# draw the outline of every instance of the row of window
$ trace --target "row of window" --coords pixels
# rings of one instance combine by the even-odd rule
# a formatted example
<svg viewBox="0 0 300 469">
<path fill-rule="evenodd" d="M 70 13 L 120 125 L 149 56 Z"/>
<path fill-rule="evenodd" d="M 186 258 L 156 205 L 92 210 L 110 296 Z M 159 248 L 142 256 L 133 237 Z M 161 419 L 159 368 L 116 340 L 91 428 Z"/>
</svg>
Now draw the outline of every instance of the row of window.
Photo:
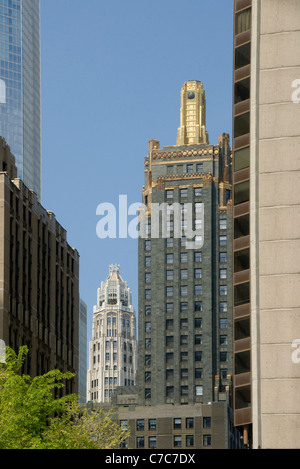
<svg viewBox="0 0 300 469">
<path fill-rule="evenodd" d="M 183 446 L 183 438 L 185 438 L 185 443 L 186 447 L 194 447 L 195 443 L 194 444 L 195 439 L 194 435 L 187 435 L 183 436 L 179 435 L 175 435 L 173 438 L 173 444 L 175 448 L 179 448 Z M 149 436 L 148 439 L 148 448 L 150 449 L 157 448 L 157 437 L 155 436 Z M 145 438 L 146 437 L 142 436 L 136 438 L 136 447 L 140 449 L 145 448 Z M 212 443 L 211 439 L 211 435 L 203 435 L 203 446 L 206 447 L 210 447 Z M 126 447 L 126 443 L 122 446 Z"/>
<path fill-rule="evenodd" d="M 166 322 L 166 330 L 169 331 L 173 331 L 174 329 L 174 323 L 173 319 L 167 319 Z M 180 321 L 180 329 L 188 329 L 188 318 L 181 318 Z M 220 318 L 219 321 L 219 328 L 222 329 L 226 329 L 227 327 L 227 318 Z M 202 318 L 195 318 L 194 321 L 194 328 L 202 328 Z M 147 326 L 147 332 L 151 332 L 151 323 L 147 323 L 150 324 L 150 325 L 145 325 L 145 329 Z M 224 309 L 226 304 L 226 311 L 221 311 L 226 313 L 227 309 L 227 304 L 228 303 L 224 302 Z"/>
<path fill-rule="evenodd" d="M 174 336 L 166 336 L 166 347 L 173 347 L 174 343 Z M 221 335 L 219 338 L 219 343 L 221 346 L 225 346 L 228 344 L 227 341 L 227 335 Z M 194 337 L 194 344 L 197 345 L 201 345 L 202 343 L 202 335 L 198 334 L 197 333 Z M 180 338 L 180 345 L 188 345 L 188 335 L 181 335 Z M 151 338 L 147 337 L 149 338 L 145 338 L 145 349 L 147 350 L 151 349 Z M 146 325 L 145 330 L 147 332 L 151 331 L 151 326 L 150 329 Z"/>
<path fill-rule="evenodd" d="M 193 371 L 194 379 L 198 380 L 203 378 L 203 369 L 201 368 L 194 368 Z M 183 380 L 188 380 L 189 378 L 189 369 L 187 368 L 181 368 L 180 371 L 180 379 Z M 167 382 L 175 380 L 174 379 L 174 369 L 168 368 L 166 370 L 166 380 Z M 228 372 L 227 368 L 221 368 L 220 371 L 220 375 L 221 379 L 227 379 L 227 376 Z M 151 371 L 145 371 L 144 379 L 146 383 L 150 383 L 151 381 Z"/>
<path fill-rule="evenodd" d="M 174 168 L 177 174 L 183 174 L 185 168 L 185 173 L 190 174 L 194 173 L 195 169 L 197 173 L 202 173 L 203 171 L 203 163 L 198 163 L 195 165 L 191 163 L 185 165 L 167 165 L 167 174 L 169 175 L 174 174 Z"/>
<path fill-rule="evenodd" d="M 172 189 L 167 189 L 165 192 L 165 198 L 169 200 L 174 198 L 174 190 Z M 188 195 L 188 188 L 181 188 L 183 189 L 179 189 L 179 194 L 181 198 L 186 198 Z M 201 187 L 195 187 L 194 190 L 194 196 L 197 197 L 201 197 L 203 188 Z"/>
<path fill-rule="evenodd" d="M 172 352 L 167 352 L 165 356 L 165 360 L 166 364 L 173 364 L 174 362 L 174 353 Z M 189 361 L 189 356 L 187 351 L 183 351 L 185 352 L 180 352 L 180 363 Z M 227 352 L 226 351 L 223 351 L 219 352 L 219 358 L 220 362 L 226 362 L 228 358 Z M 193 360 L 194 358 L 194 362 L 197 362 L 202 361 L 202 351 L 196 351 L 195 350 Z M 145 366 L 151 366 L 151 355 L 145 355 Z M 223 345 L 227 345 L 227 336 L 223 336 L 222 340 L 223 342 L 222 346 Z M 221 343 L 221 338 L 220 341 Z"/>
</svg>

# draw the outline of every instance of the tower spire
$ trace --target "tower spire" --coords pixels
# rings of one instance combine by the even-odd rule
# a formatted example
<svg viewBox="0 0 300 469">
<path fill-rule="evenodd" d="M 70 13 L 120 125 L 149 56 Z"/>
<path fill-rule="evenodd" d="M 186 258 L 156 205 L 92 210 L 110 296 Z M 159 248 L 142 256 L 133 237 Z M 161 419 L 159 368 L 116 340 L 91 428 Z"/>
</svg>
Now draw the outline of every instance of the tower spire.
<svg viewBox="0 0 300 469">
<path fill-rule="evenodd" d="M 177 145 L 200 144 L 208 144 L 209 142 L 208 132 L 206 130 L 206 98 L 204 88 L 201 82 L 197 81 L 186 81 L 181 90 L 181 101 L 180 124 L 177 135 Z"/>
</svg>

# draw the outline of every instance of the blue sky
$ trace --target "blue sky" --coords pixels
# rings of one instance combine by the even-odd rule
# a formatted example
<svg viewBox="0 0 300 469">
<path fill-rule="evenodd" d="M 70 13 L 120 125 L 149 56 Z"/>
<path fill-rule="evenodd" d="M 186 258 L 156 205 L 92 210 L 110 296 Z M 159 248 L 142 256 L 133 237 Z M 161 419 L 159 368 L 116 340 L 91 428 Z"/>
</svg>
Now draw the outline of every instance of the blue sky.
<svg viewBox="0 0 300 469">
<path fill-rule="evenodd" d="M 96 234 L 96 225 L 99 219 L 95 212 L 98 204 L 106 202 L 113 203 L 118 211 L 119 195 L 127 195 L 128 205 L 140 201 L 144 178 L 143 165 L 148 149 L 148 141 L 152 138 L 160 140 L 162 146 L 175 145 L 180 114 L 180 89 L 186 80 L 201 80 L 206 91 L 207 107 L 207 127 L 211 143 L 217 144 L 219 135 L 225 131 L 231 135 L 232 123 L 232 74 L 233 0 L 227 0 L 41 0 L 42 104 L 42 203 L 45 208 L 54 212 L 58 221 L 68 232 L 68 242 L 80 252 L 80 295 L 87 305 L 89 313 L 88 336 L 90 340 L 93 306 L 96 302 L 96 293 L 101 281 L 107 278 L 109 263 L 120 264 L 121 274 L 132 290 L 134 307 L 138 311 L 137 241 L 132 239 L 99 239 Z"/>
</svg>

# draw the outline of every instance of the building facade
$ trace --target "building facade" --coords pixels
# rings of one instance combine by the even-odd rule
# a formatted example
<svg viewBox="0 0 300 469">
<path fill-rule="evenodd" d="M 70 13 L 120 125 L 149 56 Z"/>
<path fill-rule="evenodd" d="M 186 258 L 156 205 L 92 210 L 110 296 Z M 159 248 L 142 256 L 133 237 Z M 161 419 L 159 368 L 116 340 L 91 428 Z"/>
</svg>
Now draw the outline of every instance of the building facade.
<svg viewBox="0 0 300 469">
<path fill-rule="evenodd" d="M 79 361 L 78 388 L 78 392 L 80 396 L 80 402 L 85 404 L 86 400 L 86 381 L 88 362 L 88 357 L 87 348 L 88 344 L 87 337 L 87 323 L 88 315 L 87 306 L 85 302 L 80 298 L 79 311 Z"/>
<path fill-rule="evenodd" d="M 40 43 L 40 0 L 0 0 L 0 135 L 4 137 L 15 157 L 18 174 L 28 188 L 35 191 L 40 201 L 41 198 L 41 103 L 40 90 L 41 86 Z"/>
<path fill-rule="evenodd" d="M 232 217 L 231 190 L 231 151 L 228 134 L 222 134 L 217 145 L 209 144 L 205 121 L 205 93 L 201 82 L 189 81 L 184 84 L 181 93 L 181 119 L 178 135 L 177 145 L 160 148 L 157 140 L 150 140 L 149 152 L 145 160 L 145 181 L 143 189 L 143 201 L 146 208 L 146 238 L 139 238 L 139 401 L 141 405 L 159 405 L 168 404 L 179 405 L 205 403 L 228 399 L 231 384 L 232 372 L 232 263 L 231 223 Z M 165 232 L 162 221 L 159 234 L 155 233 L 154 212 L 159 207 L 165 207 Z M 187 226 L 192 227 L 195 237 L 189 237 L 192 233 Z"/>
<path fill-rule="evenodd" d="M 298 396 L 300 391 L 299 339 L 300 321 L 299 267 L 300 251 L 300 201 L 299 197 L 300 163 L 299 151 L 300 137 L 299 127 L 300 117 L 300 62 L 299 58 L 300 38 L 299 24 L 300 4 L 297 0 L 234 0 L 235 31 L 234 39 L 233 167 L 234 233 L 233 247 L 234 261 L 233 285 L 234 299 L 233 311 L 234 329 L 234 424 L 243 431 L 245 444 L 250 448 L 299 448 L 300 408 Z"/>
<path fill-rule="evenodd" d="M 53 369 L 75 372 L 76 377 L 66 383 L 65 393 L 78 392 L 78 360 L 79 256 L 77 250 L 69 246 L 65 230 L 57 221 L 53 213 L 45 210 L 39 202 L 35 193 L 27 188 L 18 177 L 14 158 L 5 140 L 0 138 L 0 191 L 1 195 L 0 214 L 0 286 L 0 341 L 17 351 L 20 346 L 28 345 L 29 353 L 24 364 L 23 372 L 35 377 Z"/>
<path fill-rule="evenodd" d="M 109 403 L 114 392 L 118 386 L 130 387 L 136 385 L 137 361 L 136 318 L 132 302 L 132 296 L 131 291 L 126 282 L 121 278 L 119 266 L 110 265 L 108 278 L 102 283 L 97 293 L 97 303 L 94 307 L 93 315 L 92 338 L 89 351 L 89 367 L 87 375 L 87 401 Z"/>
</svg>

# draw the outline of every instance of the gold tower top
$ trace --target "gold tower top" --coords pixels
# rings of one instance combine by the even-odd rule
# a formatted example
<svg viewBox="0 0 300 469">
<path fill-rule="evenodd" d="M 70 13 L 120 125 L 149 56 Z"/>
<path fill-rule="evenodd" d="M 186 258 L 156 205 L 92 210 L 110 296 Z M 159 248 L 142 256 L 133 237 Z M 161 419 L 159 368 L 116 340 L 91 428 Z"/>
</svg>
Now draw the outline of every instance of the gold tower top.
<svg viewBox="0 0 300 469">
<path fill-rule="evenodd" d="M 208 132 L 206 130 L 206 97 L 203 85 L 198 81 L 188 81 L 184 83 L 181 92 L 181 101 L 180 124 L 177 135 L 177 146 L 193 144 L 209 144 Z"/>
</svg>

